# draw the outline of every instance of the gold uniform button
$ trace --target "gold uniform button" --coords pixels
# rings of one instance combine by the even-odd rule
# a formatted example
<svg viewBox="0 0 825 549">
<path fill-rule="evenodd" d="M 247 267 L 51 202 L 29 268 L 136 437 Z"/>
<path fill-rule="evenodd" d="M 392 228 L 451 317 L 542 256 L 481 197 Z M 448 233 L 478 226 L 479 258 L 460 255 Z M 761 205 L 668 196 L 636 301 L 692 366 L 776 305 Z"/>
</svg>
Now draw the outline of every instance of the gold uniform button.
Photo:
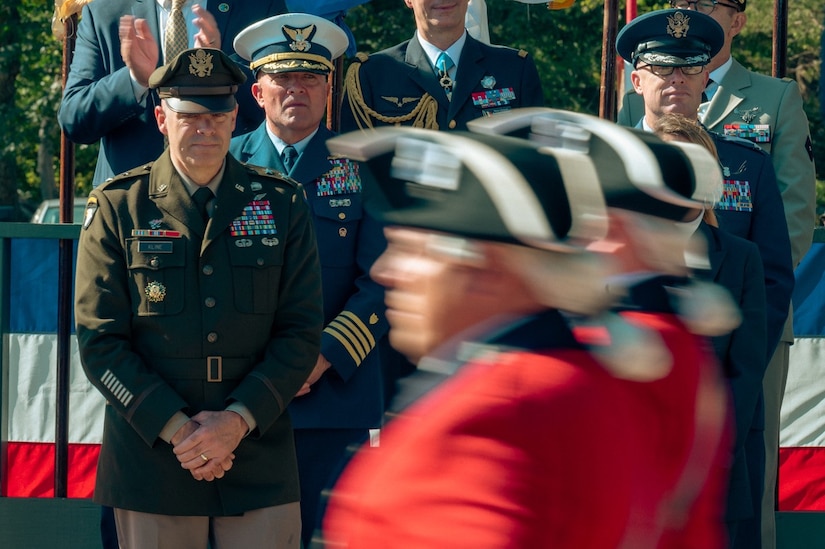
<svg viewBox="0 0 825 549">
<path fill-rule="evenodd" d="M 218 338 L 218 334 L 214 332 L 210 332 L 207 336 L 207 340 L 209 343 L 213 343 L 217 342 Z"/>
<path fill-rule="evenodd" d="M 156 268 L 158 267 L 160 263 L 158 258 L 156 257 L 152 257 L 149 262 L 149 263 L 151 267 Z"/>
<path fill-rule="evenodd" d="M 260 258 L 257 258 L 256 262 L 258 266 L 262 266 L 266 263 L 265 262 L 264 258 L 258 257 Z"/>
<path fill-rule="evenodd" d="M 212 297 L 207 297 L 204 301 L 205 306 L 208 308 L 214 308 L 216 304 L 216 299 Z"/>
<path fill-rule="evenodd" d="M 212 265 L 204 265 L 202 268 L 202 272 L 203 274 L 208 276 L 214 273 L 214 269 Z"/>
<path fill-rule="evenodd" d="M 346 219 L 346 213 L 342 212 L 341 211 L 338 215 L 339 219 L 342 220 Z"/>
<path fill-rule="evenodd" d="M 455 120 L 451 120 L 448 125 L 450 129 L 454 129 L 457 125 L 456 121 Z"/>
<path fill-rule="evenodd" d="M 338 233 L 340 237 L 346 237 L 347 235 L 347 229 L 343 227 L 341 228 L 339 228 Z"/>
</svg>

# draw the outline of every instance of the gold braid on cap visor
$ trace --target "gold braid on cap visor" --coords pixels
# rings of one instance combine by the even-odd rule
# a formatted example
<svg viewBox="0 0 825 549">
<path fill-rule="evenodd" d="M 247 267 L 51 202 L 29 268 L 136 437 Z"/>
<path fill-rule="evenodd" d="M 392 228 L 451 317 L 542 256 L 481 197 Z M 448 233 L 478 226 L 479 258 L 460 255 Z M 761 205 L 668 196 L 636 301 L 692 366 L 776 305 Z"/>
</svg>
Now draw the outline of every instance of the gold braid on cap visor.
<svg viewBox="0 0 825 549">
<path fill-rule="evenodd" d="M 274 69 L 291 69 L 324 70 L 333 71 L 335 66 L 326 58 L 320 55 L 304 54 L 298 55 L 294 53 L 274 53 L 255 61 L 250 64 L 250 70 L 254 71 L 262 66 L 272 64 Z M 311 62 L 316 61 L 316 63 Z"/>
</svg>

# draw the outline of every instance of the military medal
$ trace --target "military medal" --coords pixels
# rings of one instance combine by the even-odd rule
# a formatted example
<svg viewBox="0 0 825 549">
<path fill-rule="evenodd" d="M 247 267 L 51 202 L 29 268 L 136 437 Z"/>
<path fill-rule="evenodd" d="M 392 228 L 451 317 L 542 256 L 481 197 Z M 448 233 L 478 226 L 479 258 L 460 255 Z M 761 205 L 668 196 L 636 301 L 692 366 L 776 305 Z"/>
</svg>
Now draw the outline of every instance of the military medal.
<svg viewBox="0 0 825 549">
<path fill-rule="evenodd" d="M 480 82 L 483 88 L 488 89 L 493 89 L 496 83 L 496 79 L 492 76 L 486 76 L 482 78 Z"/>
<path fill-rule="evenodd" d="M 166 293 L 166 289 L 164 285 L 158 282 L 153 282 L 148 283 L 144 291 L 148 300 L 153 303 L 157 303 L 161 302 L 165 299 Z"/>
</svg>

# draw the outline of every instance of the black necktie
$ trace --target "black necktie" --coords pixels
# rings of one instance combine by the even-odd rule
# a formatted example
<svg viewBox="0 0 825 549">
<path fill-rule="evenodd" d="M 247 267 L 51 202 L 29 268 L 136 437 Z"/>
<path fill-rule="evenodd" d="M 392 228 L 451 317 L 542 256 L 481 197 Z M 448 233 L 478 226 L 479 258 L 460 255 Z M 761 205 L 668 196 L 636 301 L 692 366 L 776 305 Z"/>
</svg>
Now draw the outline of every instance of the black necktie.
<svg viewBox="0 0 825 549">
<path fill-rule="evenodd" d="M 282 160 L 287 173 L 288 174 L 291 172 L 296 162 L 298 157 L 298 153 L 296 149 L 291 145 L 286 146 L 282 153 Z"/>
<path fill-rule="evenodd" d="M 201 187 L 194 192 L 192 198 L 205 224 L 208 222 L 209 216 L 207 206 L 209 202 L 214 196 L 211 190 L 207 187 Z"/>
<path fill-rule="evenodd" d="M 707 93 L 708 88 L 715 82 L 711 79 L 709 79 L 704 90 L 702 92 L 701 98 L 701 102 L 704 103 L 708 102 L 710 99 Z"/>
</svg>

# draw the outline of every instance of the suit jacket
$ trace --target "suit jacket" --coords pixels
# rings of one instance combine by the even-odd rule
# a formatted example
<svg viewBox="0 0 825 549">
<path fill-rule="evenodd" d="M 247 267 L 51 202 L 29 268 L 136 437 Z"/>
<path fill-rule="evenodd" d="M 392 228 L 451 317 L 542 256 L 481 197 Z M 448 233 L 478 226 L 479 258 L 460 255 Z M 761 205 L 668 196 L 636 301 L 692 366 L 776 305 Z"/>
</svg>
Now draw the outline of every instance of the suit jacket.
<svg viewBox="0 0 825 549">
<path fill-rule="evenodd" d="M 372 127 L 390 124 L 413 125 L 443 130 L 466 130 L 467 121 L 502 110 L 521 107 L 545 106 L 538 72 L 533 61 L 525 52 L 502 46 L 486 45 L 468 35 L 458 63 L 451 101 L 447 97 L 418 39 L 414 38 L 367 57 L 359 53 L 359 60 L 353 63 L 347 73 L 341 112 L 341 131 L 355 130 L 366 125 Z M 362 97 L 366 106 L 375 112 L 364 116 L 365 109 L 357 101 Z M 427 114 L 429 107 L 434 111 Z"/>
<path fill-rule="evenodd" d="M 101 140 L 93 182 L 94 187 L 117 174 L 156 159 L 162 152 L 164 143 L 152 110 L 159 102 L 156 94 L 150 91 L 143 104 L 136 102 L 128 70 L 121 56 L 118 30 L 120 17 L 129 14 L 146 19 L 155 38 L 160 41 L 156 0 L 107 0 L 91 2 L 84 6 L 78 28 L 74 54 L 58 115 L 59 123 L 69 138 L 75 143 L 90 144 Z M 214 17 L 220 30 L 222 51 L 230 55 L 235 55 L 232 43 L 236 34 L 254 22 L 286 11 L 283 0 L 265 0 L 261 2 L 221 2 L 210 0 L 206 7 Z M 252 74 L 245 68 L 248 79 L 236 94 L 240 107 L 235 133 L 239 135 L 255 128 L 263 118 L 262 112 L 251 94 Z"/>
<path fill-rule="evenodd" d="M 322 337 L 321 352 L 333 365 L 312 388 L 311 392 L 294 400 L 289 407 L 295 428 L 371 428 L 380 426 L 383 413 L 382 346 L 386 352 L 388 324 L 385 319 L 384 289 L 369 277 L 369 269 L 386 247 L 382 226 L 363 209 L 361 186 L 369 183 L 369 175 L 364 164 L 331 157 L 325 143 L 334 133 L 322 126 L 310 141 L 289 176 L 304 184 L 316 231 L 322 272 L 325 328 Z M 252 133 L 234 138 L 229 148 L 234 156 L 244 162 L 284 171 L 282 161 L 266 131 L 265 121 Z M 343 179 L 349 179 L 348 184 L 338 185 Z"/>
<path fill-rule="evenodd" d="M 227 155 L 225 172 L 216 197 L 213 215 L 206 227 L 166 151 L 157 161 L 92 190 L 78 248 L 75 310 L 80 357 L 86 374 L 107 400 L 94 501 L 108 506 L 169 515 L 234 515 L 248 510 L 298 501 L 299 491 L 292 430 L 286 408 L 314 366 L 319 349 L 322 320 L 320 274 L 315 237 L 309 212 L 299 184 L 244 167 Z M 248 407 L 258 426 L 238 445 L 232 473 L 212 482 L 198 482 L 177 462 L 170 445 L 157 437 L 170 418 L 180 410 L 191 416 L 202 410 L 223 410 L 235 400 Z"/>
<path fill-rule="evenodd" d="M 731 468 L 727 504 L 727 517 L 729 521 L 753 518 L 761 500 L 763 481 L 752 485 L 750 479 L 754 473 L 763 479 L 765 463 L 764 452 L 746 453 L 746 442 L 750 439 L 762 440 L 764 425 L 764 410 L 762 380 L 769 360 L 754 343 L 764 340 L 766 334 L 765 325 L 766 310 L 765 289 L 762 283 L 762 267 L 758 250 L 753 243 L 706 224 L 702 223 L 697 234 L 707 243 L 710 270 L 694 270 L 694 276 L 719 284 L 728 290 L 742 312 L 742 323 L 737 329 L 725 335 L 712 338 L 713 349 L 720 363 L 731 390 L 735 425 L 735 437 L 733 447 L 733 463 Z"/>
<path fill-rule="evenodd" d="M 777 79 L 750 71 L 735 60 L 714 94 L 702 122 L 711 131 L 725 134 L 725 126 L 738 123 L 765 124 L 769 126 L 769 141 L 759 141 L 755 132 L 746 137 L 771 155 L 786 217 L 791 243 L 793 266 L 798 265 L 811 243 L 811 232 L 816 223 L 815 214 L 815 174 L 808 121 L 804 111 L 797 83 L 790 79 Z M 644 105 L 642 99 L 632 88 L 626 91 L 617 121 L 620 125 L 633 126 L 644 116 Z"/>
</svg>

